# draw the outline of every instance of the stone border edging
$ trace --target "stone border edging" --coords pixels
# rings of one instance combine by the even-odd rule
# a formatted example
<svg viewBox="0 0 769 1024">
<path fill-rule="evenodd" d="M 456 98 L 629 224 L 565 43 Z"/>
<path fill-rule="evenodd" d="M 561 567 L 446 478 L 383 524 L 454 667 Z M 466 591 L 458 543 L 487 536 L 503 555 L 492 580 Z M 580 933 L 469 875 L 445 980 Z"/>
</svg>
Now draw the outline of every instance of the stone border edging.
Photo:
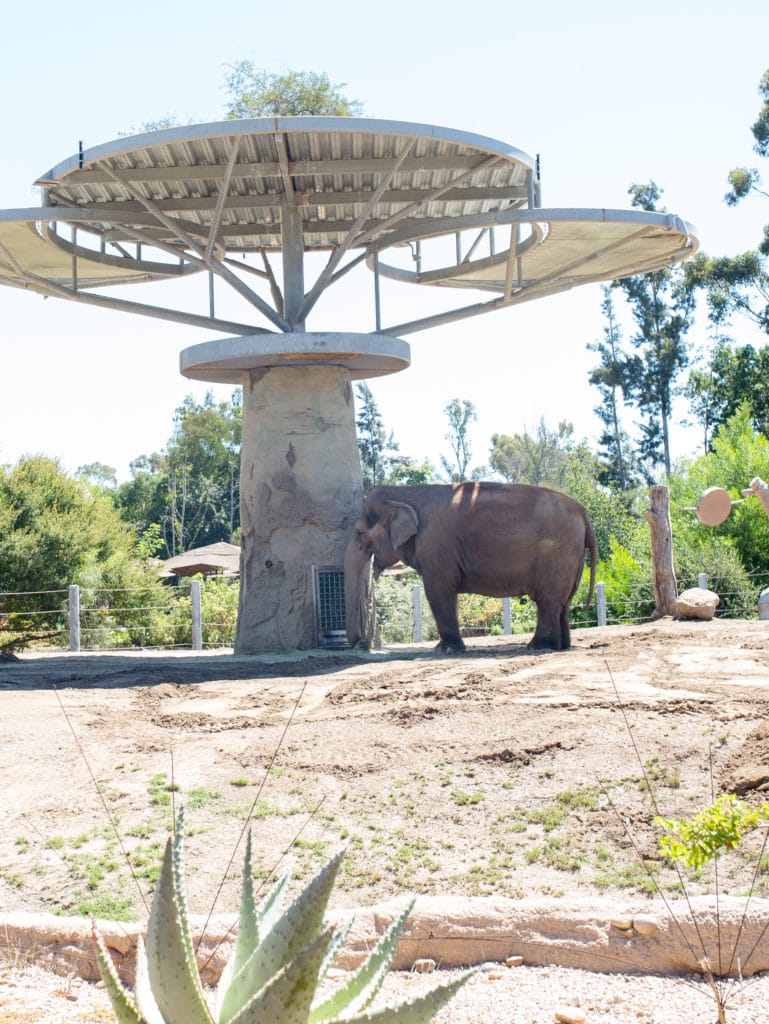
<svg viewBox="0 0 769 1024">
<path fill-rule="evenodd" d="M 440 969 L 522 957 L 525 965 L 555 965 L 602 972 L 673 974 L 698 973 L 703 943 L 716 973 L 752 974 L 769 969 L 769 899 L 730 897 L 701 897 L 675 901 L 531 899 L 516 900 L 499 897 L 448 897 L 419 896 L 404 929 L 392 966 L 396 970 L 410 970 L 417 959 L 430 958 Z M 17 952 L 24 959 L 57 972 L 96 981 L 99 976 L 93 953 L 90 920 L 42 913 L 0 913 L 0 945 Z M 333 911 L 330 916 L 339 923 L 353 917 L 353 924 L 335 966 L 345 969 L 356 968 L 403 906 L 403 897 L 366 908 Z M 230 951 L 236 923 L 236 915 L 212 915 L 198 957 L 205 984 L 215 984 Z M 132 980 L 137 936 L 144 930 L 141 923 L 97 922 L 123 976 Z M 191 925 L 195 943 L 205 922 L 204 916 L 192 916 Z M 719 966 L 719 936 L 722 954 Z"/>
</svg>

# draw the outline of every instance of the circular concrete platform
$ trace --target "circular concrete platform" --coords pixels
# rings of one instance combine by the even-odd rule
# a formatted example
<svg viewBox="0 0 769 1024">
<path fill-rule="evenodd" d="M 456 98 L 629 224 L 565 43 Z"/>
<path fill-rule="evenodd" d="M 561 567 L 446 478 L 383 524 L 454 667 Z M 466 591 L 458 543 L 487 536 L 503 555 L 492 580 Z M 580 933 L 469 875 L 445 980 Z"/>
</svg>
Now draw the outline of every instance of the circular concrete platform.
<svg viewBox="0 0 769 1024">
<path fill-rule="evenodd" d="M 264 368 L 332 365 L 346 368 L 353 380 L 386 375 L 407 368 L 410 364 L 410 345 L 399 338 L 375 334 L 331 332 L 304 333 L 297 332 L 284 334 L 255 334 L 218 339 L 185 348 L 180 355 L 180 372 L 188 378 L 227 384 L 241 384 L 249 371 Z"/>
</svg>

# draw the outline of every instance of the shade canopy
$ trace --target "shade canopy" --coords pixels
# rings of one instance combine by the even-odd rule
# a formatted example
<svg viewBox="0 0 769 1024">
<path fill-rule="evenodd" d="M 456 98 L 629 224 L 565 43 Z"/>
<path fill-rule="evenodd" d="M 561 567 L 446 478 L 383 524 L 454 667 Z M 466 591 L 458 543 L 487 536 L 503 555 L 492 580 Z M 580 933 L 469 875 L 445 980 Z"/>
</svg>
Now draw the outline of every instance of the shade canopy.
<svg viewBox="0 0 769 1024">
<path fill-rule="evenodd" d="M 167 560 L 163 564 L 163 575 L 192 576 L 198 574 L 228 573 L 233 575 L 239 573 L 240 553 L 240 547 L 226 542 L 219 542 L 186 551 Z"/>
<path fill-rule="evenodd" d="M 591 282 L 657 269 L 690 256 L 698 247 L 693 228 L 677 216 L 639 211 L 542 208 L 538 161 L 510 145 L 486 137 L 431 125 L 363 118 L 299 117 L 255 119 L 183 126 L 127 137 L 74 154 L 41 175 L 36 182 L 43 190 L 41 208 L 0 211 L 0 283 L 239 335 L 300 330 L 322 295 L 361 262 L 397 282 L 494 293 L 494 298 L 400 323 L 385 323 L 377 302 L 374 333 L 400 335 Z M 116 284 L 176 279 L 204 270 L 245 300 L 243 320 L 225 319 L 216 315 L 212 287 L 209 315 L 201 314 L 198 303 L 184 310 L 132 301 L 113 291 Z M 309 266 L 313 252 L 322 253 L 322 263 Z"/>
</svg>

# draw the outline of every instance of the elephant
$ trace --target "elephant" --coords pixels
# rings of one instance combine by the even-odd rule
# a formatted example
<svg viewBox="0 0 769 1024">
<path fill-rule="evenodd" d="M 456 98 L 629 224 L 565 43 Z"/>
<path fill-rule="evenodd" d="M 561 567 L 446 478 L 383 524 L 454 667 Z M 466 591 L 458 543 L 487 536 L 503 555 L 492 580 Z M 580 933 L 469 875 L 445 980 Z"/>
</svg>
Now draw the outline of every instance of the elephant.
<svg viewBox="0 0 769 1024">
<path fill-rule="evenodd" d="M 441 640 L 436 649 L 444 653 L 460 653 L 466 649 L 459 632 L 457 594 L 472 593 L 496 597 L 528 595 L 537 606 L 537 626 L 529 645 L 530 649 L 560 651 L 570 649 L 569 606 L 581 580 L 587 551 L 590 556 L 589 606 L 594 590 L 596 562 L 596 536 L 586 509 L 572 497 L 545 487 L 491 482 L 470 482 L 446 485 L 376 486 L 366 496 L 361 517 L 355 522 L 345 550 L 344 568 L 347 638 L 352 647 L 367 640 L 361 621 L 372 558 L 375 578 L 384 569 L 401 561 L 420 573 Z"/>
</svg>

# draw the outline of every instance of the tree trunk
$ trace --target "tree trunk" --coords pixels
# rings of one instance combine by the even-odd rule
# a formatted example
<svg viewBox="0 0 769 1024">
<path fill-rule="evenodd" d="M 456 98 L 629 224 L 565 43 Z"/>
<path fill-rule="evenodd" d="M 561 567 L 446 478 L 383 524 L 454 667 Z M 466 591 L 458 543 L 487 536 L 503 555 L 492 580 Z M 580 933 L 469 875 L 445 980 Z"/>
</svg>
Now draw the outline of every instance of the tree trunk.
<svg viewBox="0 0 769 1024">
<path fill-rule="evenodd" d="M 656 606 L 651 618 L 655 620 L 663 616 L 679 617 L 676 605 L 677 593 L 677 583 L 674 572 L 672 542 L 672 531 L 669 506 L 669 487 L 662 485 L 652 485 L 650 489 L 650 508 L 645 515 L 650 528 L 652 555 L 654 591 Z"/>
</svg>

